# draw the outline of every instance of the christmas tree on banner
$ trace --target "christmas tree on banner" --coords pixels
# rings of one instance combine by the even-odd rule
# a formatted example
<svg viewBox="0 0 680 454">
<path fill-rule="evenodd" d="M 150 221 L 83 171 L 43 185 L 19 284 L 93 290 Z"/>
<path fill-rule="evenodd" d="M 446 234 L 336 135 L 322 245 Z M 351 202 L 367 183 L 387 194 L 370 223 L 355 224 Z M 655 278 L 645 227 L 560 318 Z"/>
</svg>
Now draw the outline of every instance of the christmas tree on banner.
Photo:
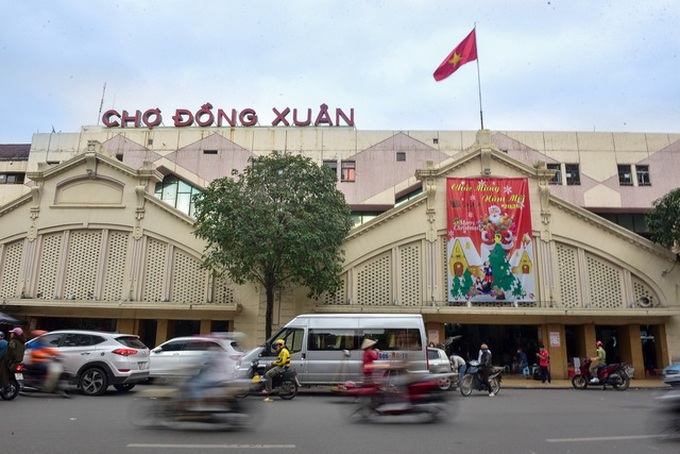
<svg viewBox="0 0 680 454">
<path fill-rule="evenodd" d="M 473 285 L 473 280 L 471 275 L 469 269 L 465 269 L 462 276 L 453 276 L 452 280 L 451 291 L 451 296 L 456 299 L 467 298 L 470 296 L 470 290 Z"/>
<path fill-rule="evenodd" d="M 511 299 L 515 300 L 522 297 L 524 293 L 522 287 L 521 281 L 512 273 L 512 268 L 507 258 L 508 257 L 500 242 L 496 242 L 494 247 L 490 253 L 488 258 L 493 275 L 493 289 L 495 293 L 496 299 L 502 300 Z M 514 298 L 508 298 L 511 294 Z"/>
</svg>

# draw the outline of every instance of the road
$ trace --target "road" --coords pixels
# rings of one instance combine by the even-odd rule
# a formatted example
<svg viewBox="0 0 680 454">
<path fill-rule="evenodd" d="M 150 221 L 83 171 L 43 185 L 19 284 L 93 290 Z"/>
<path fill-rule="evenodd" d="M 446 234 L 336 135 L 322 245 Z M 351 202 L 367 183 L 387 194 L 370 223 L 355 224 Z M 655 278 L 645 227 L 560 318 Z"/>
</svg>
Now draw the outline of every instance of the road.
<svg viewBox="0 0 680 454">
<path fill-rule="evenodd" d="M 77 396 L 70 399 L 47 396 L 32 397 L 22 396 L 11 402 L 0 401 L 2 420 L 0 431 L 2 452 L 13 453 L 86 454 L 138 454 L 216 452 L 237 453 L 277 452 L 292 453 L 442 453 L 598 453 L 637 454 L 641 452 L 678 453 L 680 443 L 663 440 L 650 430 L 649 421 L 655 410 L 654 398 L 662 391 L 646 389 L 632 389 L 625 392 L 593 390 L 503 389 L 499 395 L 491 398 L 480 392 L 464 399 L 455 393 L 451 403 L 452 416 L 438 424 L 421 424 L 404 417 L 379 423 L 353 424 L 345 417 L 348 406 L 346 400 L 327 394 L 302 393 L 292 401 L 263 402 L 258 397 L 249 397 L 261 412 L 259 425 L 252 430 L 227 432 L 160 430 L 140 429 L 130 423 L 130 412 L 142 386 L 126 394 L 108 393 L 100 397 Z"/>
</svg>

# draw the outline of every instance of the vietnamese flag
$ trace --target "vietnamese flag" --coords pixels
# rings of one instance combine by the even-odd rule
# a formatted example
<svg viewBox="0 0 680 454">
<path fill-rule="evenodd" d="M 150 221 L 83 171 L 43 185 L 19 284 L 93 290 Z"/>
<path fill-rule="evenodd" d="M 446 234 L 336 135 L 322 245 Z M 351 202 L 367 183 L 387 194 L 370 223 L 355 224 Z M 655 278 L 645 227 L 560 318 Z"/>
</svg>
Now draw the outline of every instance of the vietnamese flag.
<svg viewBox="0 0 680 454">
<path fill-rule="evenodd" d="M 440 81 L 446 78 L 452 74 L 463 65 L 469 62 L 477 59 L 477 54 L 475 28 L 470 33 L 444 60 L 435 71 L 433 75 L 436 81 Z"/>
</svg>

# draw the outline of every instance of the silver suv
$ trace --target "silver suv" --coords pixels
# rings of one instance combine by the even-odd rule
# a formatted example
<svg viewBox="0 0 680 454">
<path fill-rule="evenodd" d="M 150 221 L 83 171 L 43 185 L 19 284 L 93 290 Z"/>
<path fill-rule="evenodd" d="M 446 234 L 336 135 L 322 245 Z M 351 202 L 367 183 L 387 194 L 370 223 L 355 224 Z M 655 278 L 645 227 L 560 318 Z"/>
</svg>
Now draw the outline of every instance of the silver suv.
<svg viewBox="0 0 680 454">
<path fill-rule="evenodd" d="M 62 355 L 64 372 L 68 374 L 73 382 L 84 395 L 102 395 L 111 384 L 119 392 L 126 392 L 133 388 L 136 384 L 147 380 L 149 375 L 149 349 L 136 335 L 93 331 L 75 330 L 58 330 L 43 334 L 27 342 L 24 363 L 29 364 L 31 347 L 40 339 L 48 346 L 55 349 Z"/>
</svg>

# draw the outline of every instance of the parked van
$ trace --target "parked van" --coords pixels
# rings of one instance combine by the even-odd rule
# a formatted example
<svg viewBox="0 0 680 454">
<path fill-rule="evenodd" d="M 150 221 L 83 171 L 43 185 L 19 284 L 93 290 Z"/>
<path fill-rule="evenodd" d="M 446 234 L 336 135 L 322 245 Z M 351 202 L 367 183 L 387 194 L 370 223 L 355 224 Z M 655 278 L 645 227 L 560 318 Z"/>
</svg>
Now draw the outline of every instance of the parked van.
<svg viewBox="0 0 680 454">
<path fill-rule="evenodd" d="M 405 362 L 411 372 L 427 374 L 428 370 L 426 346 L 426 334 L 422 316 L 418 314 L 362 314 L 307 314 L 297 316 L 261 346 L 251 350 L 241 357 L 237 363 L 237 375 L 246 372 L 255 358 L 266 365 L 277 358 L 270 346 L 275 339 L 284 339 L 291 356 L 291 365 L 297 370 L 299 382 L 304 385 L 329 385 L 350 381 L 360 382 L 362 378 L 362 362 L 363 352 L 359 347 L 366 336 L 378 342 L 374 347 L 380 349 L 380 362 Z"/>
</svg>

